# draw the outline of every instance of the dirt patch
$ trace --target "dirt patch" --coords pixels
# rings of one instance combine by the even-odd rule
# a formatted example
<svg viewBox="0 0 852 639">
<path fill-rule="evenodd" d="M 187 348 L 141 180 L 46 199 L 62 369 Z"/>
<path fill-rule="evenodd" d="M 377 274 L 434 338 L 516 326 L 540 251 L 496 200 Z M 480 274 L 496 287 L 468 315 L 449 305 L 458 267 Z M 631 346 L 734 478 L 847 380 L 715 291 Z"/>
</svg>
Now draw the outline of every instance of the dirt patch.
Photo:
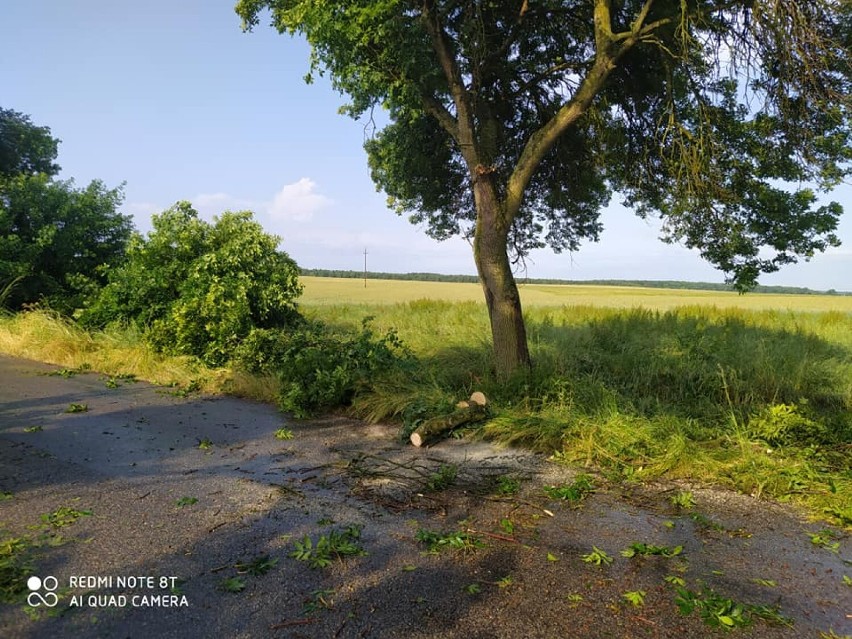
<svg viewBox="0 0 852 639">
<path fill-rule="evenodd" d="M 30 540 L 31 575 L 57 578 L 56 591 L 49 580 L 35 593 L 60 595 L 56 607 L 5 605 L 0 609 L 0 634 L 4 637 L 483 637 L 698 637 L 719 635 L 701 617 L 737 619 L 737 608 L 723 610 L 727 600 L 752 605 L 753 623 L 736 634 L 751 637 L 818 637 L 820 632 L 852 635 L 852 590 L 842 577 L 852 577 L 848 540 L 836 529 L 823 548 L 810 540 L 826 526 L 808 522 L 789 509 L 726 492 L 693 489 L 694 509 L 675 508 L 670 498 L 684 487 L 613 488 L 596 479 L 582 501 L 563 500 L 543 488 L 572 486 L 578 471 L 547 462 L 542 456 L 454 439 L 425 450 L 399 443 L 396 429 L 339 418 L 289 423 L 271 407 L 228 398 L 176 397 L 148 384 L 124 382 L 110 389 L 100 375 L 46 376 L 54 367 L 0 356 L 0 525 L 4 537 Z M 317 544 L 329 550 L 327 567 L 314 567 L 289 555 L 300 548 L 309 559 L 322 556 Z M 627 558 L 620 551 L 640 543 L 663 554 Z M 613 560 L 598 566 L 582 560 L 597 547 Z M 784 616 L 792 625 L 768 623 L 759 617 Z M 275 438 L 282 426 L 292 430 L 292 440 Z M 93 585 L 75 577 L 113 578 Z M 87 406 L 84 412 L 66 413 L 72 403 Z M 348 542 L 354 555 L 337 558 Z"/>
</svg>

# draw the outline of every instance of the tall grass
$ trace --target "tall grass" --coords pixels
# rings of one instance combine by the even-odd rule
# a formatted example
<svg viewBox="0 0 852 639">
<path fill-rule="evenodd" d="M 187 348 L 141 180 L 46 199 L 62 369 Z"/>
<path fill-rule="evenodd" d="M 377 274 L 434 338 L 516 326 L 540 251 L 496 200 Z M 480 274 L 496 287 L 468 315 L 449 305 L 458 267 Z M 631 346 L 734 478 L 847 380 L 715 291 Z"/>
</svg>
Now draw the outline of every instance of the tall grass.
<svg viewBox="0 0 852 639">
<path fill-rule="evenodd" d="M 526 318 L 534 369 L 500 380 L 491 370 L 490 333 L 485 306 L 473 301 L 413 300 L 391 304 L 311 302 L 307 299 L 301 311 L 336 328 L 358 332 L 366 315 L 378 333 L 393 328 L 416 356 L 416 366 L 388 370 L 354 398 L 352 411 L 368 420 L 398 420 L 409 426 L 452 409 L 455 402 L 483 390 L 492 402 L 493 416 L 479 431 L 482 436 L 547 452 L 566 462 L 591 466 L 618 482 L 670 478 L 726 486 L 745 493 L 800 502 L 842 524 L 852 525 L 852 312 L 805 312 L 780 309 L 758 310 L 697 305 L 668 309 L 635 308 L 627 310 L 603 306 L 527 306 Z M 138 333 L 127 329 L 90 334 L 48 313 L 34 312 L 0 319 L 0 352 L 47 361 L 71 369 L 86 364 L 105 374 L 131 373 L 160 384 L 198 382 L 204 389 L 273 402 L 278 390 L 274 378 L 248 375 L 228 368 L 210 369 L 189 358 L 164 357 L 149 350 Z"/>
<path fill-rule="evenodd" d="M 488 317 L 481 303 L 423 300 L 389 305 L 305 305 L 307 314 L 339 326 L 355 326 L 361 317 L 372 314 L 377 329 L 395 328 L 420 361 L 419 374 L 391 375 L 354 401 L 355 411 L 370 419 L 425 417 L 480 389 L 494 402 L 494 416 L 480 431 L 489 438 L 556 454 L 558 458 L 595 467 L 617 480 L 680 478 L 722 485 L 750 494 L 805 502 L 818 511 L 827 508 L 843 514 L 836 519 L 852 525 L 852 314 L 841 312 L 815 313 L 692 306 L 665 311 L 642 309 L 623 310 L 598 306 L 532 307 L 526 314 L 534 370 L 504 381 L 491 373 Z"/>
<path fill-rule="evenodd" d="M 88 332 L 71 322 L 45 310 L 0 317 L 0 353 L 44 362 L 71 369 L 90 369 L 106 375 L 132 374 L 136 377 L 156 384 L 186 386 L 193 382 L 200 390 L 210 393 L 226 393 L 262 401 L 274 401 L 278 386 L 272 378 L 250 375 L 225 368 L 215 369 L 206 366 L 194 358 L 167 356 L 155 352 L 143 339 L 141 333 L 131 328 L 117 328 L 104 331 Z"/>
</svg>

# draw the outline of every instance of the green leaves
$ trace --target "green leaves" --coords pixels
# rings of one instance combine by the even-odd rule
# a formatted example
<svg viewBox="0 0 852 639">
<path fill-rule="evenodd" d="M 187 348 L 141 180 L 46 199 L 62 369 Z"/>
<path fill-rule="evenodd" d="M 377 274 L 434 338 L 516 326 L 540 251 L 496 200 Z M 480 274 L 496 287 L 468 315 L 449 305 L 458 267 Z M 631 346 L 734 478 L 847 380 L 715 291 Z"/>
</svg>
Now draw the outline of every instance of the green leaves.
<svg viewBox="0 0 852 639">
<path fill-rule="evenodd" d="M 23 173 L 0 177 L 0 291 L 6 307 L 17 309 L 24 304 L 47 300 L 53 309 L 68 314 L 84 306 L 86 300 L 105 283 L 104 266 L 121 260 L 132 227 L 130 218 L 116 212 L 123 199 L 122 188 L 108 189 L 100 181 L 94 181 L 84 188 L 76 188 L 72 180 L 62 181 L 54 180 L 48 173 Z"/>
<path fill-rule="evenodd" d="M 299 319 L 294 299 L 301 293 L 296 264 L 278 248 L 279 238 L 266 234 L 250 212 L 225 212 L 211 224 L 201 220 L 188 202 L 180 202 L 153 218 L 153 229 L 146 238 L 136 235 L 129 246 L 127 264 L 110 272 L 110 282 L 93 305 L 81 317 L 85 325 L 100 326 L 117 321 L 134 323 L 145 329 L 147 339 L 158 349 L 172 354 L 195 355 L 212 365 L 221 365 L 229 360 L 234 350 L 252 329 L 289 326 Z"/>
<path fill-rule="evenodd" d="M 294 549 L 289 556 L 299 561 L 306 562 L 312 568 L 324 568 L 331 564 L 335 559 L 342 559 L 348 556 L 361 556 L 367 554 L 360 544 L 361 527 L 357 525 L 351 525 L 342 530 L 332 530 L 326 535 L 321 535 L 315 542 L 306 534 L 302 540 L 294 542 Z"/>
<path fill-rule="evenodd" d="M 441 533 L 424 529 L 419 529 L 416 534 L 416 540 L 427 545 L 430 553 L 436 554 L 444 550 L 450 549 L 458 551 L 469 552 L 485 547 L 484 542 L 474 534 L 463 531 L 457 531 L 446 533 Z"/>
<path fill-rule="evenodd" d="M 604 566 L 609 565 L 613 562 L 613 558 L 604 551 L 594 546 L 591 552 L 580 557 L 584 562 L 601 567 Z"/>
<path fill-rule="evenodd" d="M 619 553 L 626 558 L 631 558 L 639 556 L 650 556 L 654 555 L 669 558 L 674 557 L 682 553 L 684 547 L 680 545 L 674 547 L 662 546 L 638 542 L 633 544 Z"/>
</svg>

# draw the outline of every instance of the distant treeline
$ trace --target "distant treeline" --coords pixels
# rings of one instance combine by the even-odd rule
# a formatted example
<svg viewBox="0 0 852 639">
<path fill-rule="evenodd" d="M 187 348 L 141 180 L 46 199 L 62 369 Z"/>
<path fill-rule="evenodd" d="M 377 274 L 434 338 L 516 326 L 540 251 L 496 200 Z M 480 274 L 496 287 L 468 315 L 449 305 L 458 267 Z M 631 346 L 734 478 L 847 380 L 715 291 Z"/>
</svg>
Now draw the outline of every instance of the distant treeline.
<svg viewBox="0 0 852 639">
<path fill-rule="evenodd" d="M 720 291 L 734 291 L 733 286 L 722 283 L 694 282 L 684 281 L 626 280 L 567 280 L 547 278 L 518 278 L 518 284 L 575 285 L 638 287 L 669 289 L 682 289 Z M 478 277 L 470 275 L 450 275 L 418 272 L 402 273 L 368 272 L 367 279 L 478 283 Z M 833 289 L 826 291 L 818 291 L 802 287 L 758 285 L 753 291 L 758 293 L 812 295 L 852 295 L 852 292 L 838 292 Z M 358 279 L 363 279 L 365 275 L 363 271 L 318 269 L 301 269 L 301 274 L 307 276 Z"/>
</svg>

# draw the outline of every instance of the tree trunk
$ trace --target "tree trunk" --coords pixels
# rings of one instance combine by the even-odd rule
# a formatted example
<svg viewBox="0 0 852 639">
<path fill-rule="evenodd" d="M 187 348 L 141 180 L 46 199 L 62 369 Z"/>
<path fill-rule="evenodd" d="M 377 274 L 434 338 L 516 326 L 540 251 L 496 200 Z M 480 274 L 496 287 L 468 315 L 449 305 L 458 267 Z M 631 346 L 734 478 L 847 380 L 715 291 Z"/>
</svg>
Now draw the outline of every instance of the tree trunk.
<svg viewBox="0 0 852 639">
<path fill-rule="evenodd" d="M 510 265 L 507 246 L 508 226 L 502 215 L 502 206 L 488 177 L 481 175 L 473 182 L 477 214 L 477 221 L 474 239 L 474 256 L 480 281 L 485 295 L 491 326 L 496 371 L 499 376 L 505 377 L 522 368 L 529 368 L 531 364 L 519 293 Z"/>
</svg>

